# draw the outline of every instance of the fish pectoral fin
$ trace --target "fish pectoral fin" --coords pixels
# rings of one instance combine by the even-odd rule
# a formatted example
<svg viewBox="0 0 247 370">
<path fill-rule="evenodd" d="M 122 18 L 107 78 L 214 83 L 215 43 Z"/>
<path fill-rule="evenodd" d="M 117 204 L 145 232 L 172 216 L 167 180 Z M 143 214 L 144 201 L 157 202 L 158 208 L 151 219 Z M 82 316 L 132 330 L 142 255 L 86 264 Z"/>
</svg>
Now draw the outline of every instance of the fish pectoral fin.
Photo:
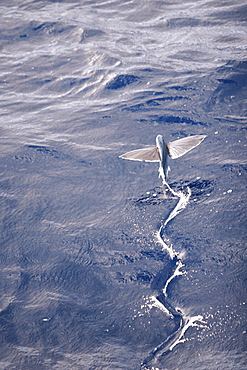
<svg viewBox="0 0 247 370">
<path fill-rule="evenodd" d="M 121 158 L 131 160 L 141 161 L 152 162 L 159 162 L 160 160 L 159 152 L 157 147 L 148 147 L 150 148 L 145 148 L 131 151 L 124 154 L 119 157 Z"/>
<path fill-rule="evenodd" d="M 188 137 L 187 137 L 168 143 L 167 146 L 169 156 L 173 159 L 179 158 L 197 146 L 205 139 L 206 135 L 196 135 Z"/>
</svg>

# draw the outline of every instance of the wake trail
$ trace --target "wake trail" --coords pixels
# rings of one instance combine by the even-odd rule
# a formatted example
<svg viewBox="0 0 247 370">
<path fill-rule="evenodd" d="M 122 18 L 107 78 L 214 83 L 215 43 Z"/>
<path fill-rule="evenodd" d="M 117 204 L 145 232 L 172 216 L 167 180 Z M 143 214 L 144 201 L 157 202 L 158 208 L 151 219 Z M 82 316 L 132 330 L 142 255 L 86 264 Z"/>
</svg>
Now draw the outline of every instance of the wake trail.
<svg viewBox="0 0 247 370">
<path fill-rule="evenodd" d="M 157 238 L 163 249 L 167 251 L 171 259 L 172 260 L 176 260 L 176 267 L 171 276 L 167 280 L 162 290 L 162 294 L 156 298 L 163 307 L 163 311 L 167 312 L 174 320 L 176 327 L 173 333 L 163 342 L 158 347 L 154 348 L 147 358 L 143 362 L 141 365 L 141 370 L 151 370 L 155 367 L 150 367 L 152 363 L 157 361 L 157 359 L 173 350 L 176 345 L 185 341 L 184 336 L 185 333 L 189 327 L 200 326 L 198 323 L 205 323 L 202 316 L 200 315 L 189 317 L 184 314 L 179 308 L 175 308 L 169 303 L 167 291 L 170 282 L 177 276 L 186 274 L 180 270 L 184 266 L 181 260 L 171 244 L 166 243 L 163 237 L 164 230 L 167 224 L 183 210 L 184 210 L 189 202 L 191 194 L 191 189 L 187 186 L 187 192 L 185 193 L 181 191 L 175 192 L 163 178 L 163 184 L 168 188 L 172 195 L 177 197 L 179 199 L 175 207 L 161 225 L 157 233 Z M 157 308 L 160 305 L 156 305 Z"/>
<path fill-rule="evenodd" d="M 157 238 L 161 245 L 162 245 L 163 249 L 167 250 L 172 260 L 174 258 L 176 254 L 171 245 L 166 244 L 162 237 L 162 232 L 168 223 L 170 221 L 174 218 L 184 209 L 185 209 L 189 201 L 191 195 L 191 191 L 189 187 L 187 187 L 187 194 L 184 193 L 180 191 L 176 192 L 170 188 L 170 187 L 165 181 L 165 184 L 174 196 L 178 197 L 180 199 L 175 207 L 171 212 L 168 217 L 163 223 L 160 227 L 158 232 L 157 234 Z"/>
</svg>

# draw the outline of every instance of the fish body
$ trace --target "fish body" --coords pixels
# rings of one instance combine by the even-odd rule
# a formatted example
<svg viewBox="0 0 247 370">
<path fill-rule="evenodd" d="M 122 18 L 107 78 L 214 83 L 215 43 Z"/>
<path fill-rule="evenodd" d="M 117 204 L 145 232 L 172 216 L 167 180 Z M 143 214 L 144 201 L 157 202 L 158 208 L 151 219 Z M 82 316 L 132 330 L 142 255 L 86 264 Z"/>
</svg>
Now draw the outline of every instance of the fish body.
<svg viewBox="0 0 247 370">
<path fill-rule="evenodd" d="M 162 135 L 157 135 L 156 140 L 156 146 L 158 149 L 159 156 L 160 158 L 159 175 L 163 180 L 167 181 L 168 177 L 169 168 L 168 163 L 168 154 L 169 156 L 168 148 L 164 140 Z"/>
<path fill-rule="evenodd" d="M 162 135 L 157 135 L 156 140 L 156 145 L 157 146 L 134 150 L 126 153 L 120 156 L 120 158 L 132 160 L 151 162 L 160 162 L 159 173 L 164 182 L 167 183 L 168 177 L 169 168 L 168 163 L 168 157 L 174 159 L 178 158 L 182 156 L 197 146 L 205 139 L 206 135 L 196 135 L 183 138 L 166 144 Z"/>
</svg>

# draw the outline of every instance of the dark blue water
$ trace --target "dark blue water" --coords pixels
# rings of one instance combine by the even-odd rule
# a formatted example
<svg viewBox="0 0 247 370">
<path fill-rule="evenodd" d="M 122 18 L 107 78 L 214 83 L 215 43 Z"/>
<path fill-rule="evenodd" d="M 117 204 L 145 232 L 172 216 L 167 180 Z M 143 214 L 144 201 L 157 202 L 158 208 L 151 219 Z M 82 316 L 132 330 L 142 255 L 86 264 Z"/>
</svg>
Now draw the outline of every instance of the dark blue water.
<svg viewBox="0 0 247 370">
<path fill-rule="evenodd" d="M 247 75 L 246 40 L 247 8 L 244 1 L 95 1 L 30 1 L 0 1 L 1 155 L 1 240 L 0 369 L 67 369 L 104 370 L 108 369 L 205 370 L 244 370 L 246 366 L 246 192 L 246 97 Z M 171 169 L 169 183 L 173 191 L 192 194 L 183 210 L 162 228 L 179 200 L 173 196 L 167 196 L 157 172 L 159 164 L 125 161 L 118 156 L 127 151 L 153 145 L 157 134 L 162 134 L 168 142 L 194 134 L 208 135 L 202 144 L 181 158 L 170 162 Z M 168 249 L 156 238 L 160 226 L 162 238 Z"/>
</svg>

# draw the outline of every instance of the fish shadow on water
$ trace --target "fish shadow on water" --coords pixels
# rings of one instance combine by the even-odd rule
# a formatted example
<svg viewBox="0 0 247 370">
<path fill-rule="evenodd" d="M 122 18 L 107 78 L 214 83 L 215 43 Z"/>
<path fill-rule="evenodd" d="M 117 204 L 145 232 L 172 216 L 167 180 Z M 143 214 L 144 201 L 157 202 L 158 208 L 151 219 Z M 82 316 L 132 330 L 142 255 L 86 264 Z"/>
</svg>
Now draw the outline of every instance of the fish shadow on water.
<svg viewBox="0 0 247 370">
<path fill-rule="evenodd" d="M 173 195 L 170 191 L 163 186 L 159 186 L 149 190 L 144 194 L 139 197 L 140 198 L 131 199 L 131 203 L 135 206 L 139 207 L 143 207 L 151 205 L 159 205 L 163 203 L 167 202 L 167 200 L 173 200 L 178 198 Z M 214 182 L 210 180 L 204 179 L 198 179 L 192 182 L 188 181 L 179 180 L 181 181 L 171 183 L 171 188 L 176 190 L 174 191 L 185 190 L 188 186 L 191 190 L 191 194 L 192 198 L 195 196 L 197 200 L 202 200 L 207 194 L 211 194 L 214 190 Z"/>
<path fill-rule="evenodd" d="M 215 185 L 213 181 L 205 179 L 197 179 L 197 180 L 190 182 L 191 181 L 186 181 L 180 180 L 179 182 L 175 182 L 170 186 L 172 187 L 179 188 L 182 190 L 187 189 L 185 188 L 189 187 L 191 191 L 191 195 L 192 201 L 195 196 L 197 200 L 202 200 L 204 199 L 206 195 L 211 194 L 214 190 L 214 185 Z"/>
</svg>

